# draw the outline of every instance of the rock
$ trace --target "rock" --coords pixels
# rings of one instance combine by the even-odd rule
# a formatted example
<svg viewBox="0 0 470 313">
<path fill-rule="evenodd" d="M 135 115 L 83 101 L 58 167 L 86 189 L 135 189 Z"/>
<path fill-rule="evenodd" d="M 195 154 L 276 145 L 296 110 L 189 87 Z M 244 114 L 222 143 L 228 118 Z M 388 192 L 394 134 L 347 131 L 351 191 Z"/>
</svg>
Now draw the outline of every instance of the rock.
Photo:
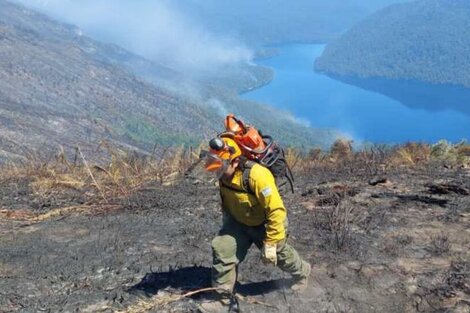
<svg viewBox="0 0 470 313">
<path fill-rule="evenodd" d="M 374 178 L 368 181 L 369 185 L 374 186 L 381 184 L 385 184 L 389 182 L 387 178 Z"/>
</svg>

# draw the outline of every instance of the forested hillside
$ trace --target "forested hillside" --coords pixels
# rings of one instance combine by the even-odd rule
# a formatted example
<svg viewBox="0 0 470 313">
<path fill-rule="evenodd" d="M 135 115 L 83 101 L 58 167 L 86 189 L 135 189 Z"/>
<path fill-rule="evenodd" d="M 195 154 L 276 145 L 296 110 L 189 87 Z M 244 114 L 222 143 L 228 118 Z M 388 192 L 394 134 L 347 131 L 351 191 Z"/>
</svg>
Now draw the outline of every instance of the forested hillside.
<svg viewBox="0 0 470 313">
<path fill-rule="evenodd" d="M 337 37 L 355 23 L 376 10 L 392 3 L 402 2 L 407 0 L 301 0 L 295 1 L 273 0 L 260 0 L 256 1 L 246 0 L 235 1 L 225 0 L 176 0 L 180 7 L 187 10 L 191 16 L 198 16 L 207 28 L 214 32 L 220 32 L 229 33 L 254 45 L 258 45 L 285 42 L 325 42 Z"/>
<path fill-rule="evenodd" d="M 364 78 L 375 77 L 424 81 L 432 83 L 462 85 L 470 88 L 470 2 L 465 0 L 427 0 L 389 6 L 356 25 L 339 39 L 327 46 L 323 54 L 316 62 L 315 66 L 316 70 L 338 75 L 355 76 Z"/>
</svg>

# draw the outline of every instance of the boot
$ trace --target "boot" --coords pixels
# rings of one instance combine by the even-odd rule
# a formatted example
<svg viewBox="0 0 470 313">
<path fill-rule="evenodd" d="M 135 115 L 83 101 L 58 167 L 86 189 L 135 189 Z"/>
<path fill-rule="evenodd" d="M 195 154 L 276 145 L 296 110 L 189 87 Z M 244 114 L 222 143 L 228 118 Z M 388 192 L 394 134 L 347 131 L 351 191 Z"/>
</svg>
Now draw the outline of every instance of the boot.
<svg viewBox="0 0 470 313">
<path fill-rule="evenodd" d="M 308 285 L 308 281 L 311 271 L 311 266 L 309 263 L 305 263 L 307 267 L 307 275 L 303 277 L 293 278 L 293 281 L 291 287 L 290 287 L 292 291 L 300 293 L 304 292 L 307 289 Z"/>
<path fill-rule="evenodd" d="M 201 302 L 198 306 L 200 313 L 225 313 L 229 311 L 230 306 L 231 302 L 230 298 L 228 294 L 222 294 L 218 292 L 213 292 Z"/>
</svg>

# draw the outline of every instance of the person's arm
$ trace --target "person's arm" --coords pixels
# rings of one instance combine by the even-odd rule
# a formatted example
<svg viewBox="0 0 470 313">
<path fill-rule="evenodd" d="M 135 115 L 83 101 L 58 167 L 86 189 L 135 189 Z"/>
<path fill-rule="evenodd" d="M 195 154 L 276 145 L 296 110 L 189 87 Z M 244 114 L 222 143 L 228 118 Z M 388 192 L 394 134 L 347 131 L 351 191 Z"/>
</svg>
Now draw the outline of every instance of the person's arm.
<svg viewBox="0 0 470 313">
<path fill-rule="evenodd" d="M 286 214 L 286 210 L 272 174 L 268 169 L 262 166 L 254 166 L 250 175 L 250 182 L 253 191 L 261 206 L 265 210 L 266 218 L 266 236 L 264 242 L 265 244 L 274 245 L 286 238 L 285 224 Z"/>
</svg>

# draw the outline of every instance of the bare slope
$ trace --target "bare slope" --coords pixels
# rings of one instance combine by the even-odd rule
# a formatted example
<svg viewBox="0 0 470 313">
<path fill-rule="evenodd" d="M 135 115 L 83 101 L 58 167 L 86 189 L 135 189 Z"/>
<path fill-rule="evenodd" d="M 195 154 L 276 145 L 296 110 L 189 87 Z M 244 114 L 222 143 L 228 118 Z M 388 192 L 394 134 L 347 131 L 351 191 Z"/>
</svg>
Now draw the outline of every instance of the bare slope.
<svg viewBox="0 0 470 313">
<path fill-rule="evenodd" d="M 57 144 L 73 144 L 79 142 L 91 142 L 102 139 L 107 139 L 140 147 L 147 147 L 151 143 L 168 144 L 174 141 L 189 143 L 212 131 L 208 126 L 215 116 L 197 106 L 185 103 L 165 92 L 137 78 L 122 68 L 112 65 L 96 52 L 104 46 L 82 36 L 73 28 L 51 21 L 43 16 L 1 0 L 0 5 L 0 106 L 2 120 L 0 138 L 11 146 L 2 145 L 2 149 L 21 154 L 19 146 L 38 147 L 45 147 Z"/>
<path fill-rule="evenodd" d="M 239 284 L 236 288 L 242 312 L 349 312 L 354 313 L 469 312 L 470 304 L 470 227 L 470 171 L 459 167 L 450 170 L 449 161 L 426 163 L 419 152 L 407 162 L 419 162 L 414 166 L 403 166 L 408 158 L 403 149 L 391 159 L 382 153 L 360 153 L 334 161 L 334 155 L 328 155 L 323 161 L 314 155 L 297 171 L 297 194 L 288 193 L 284 200 L 289 213 L 290 241 L 313 266 L 309 289 L 301 296 L 284 289 L 286 276 L 278 269 L 262 265 L 259 251 L 253 246 L 245 261 L 239 267 Z M 96 189 L 84 180 L 72 180 L 78 176 L 66 167 L 51 164 L 48 172 L 25 176 L 2 167 L 0 185 L 0 312 L 197 312 L 196 305 L 200 298 L 184 298 L 179 295 L 210 286 L 211 243 L 221 224 L 222 219 L 217 188 L 212 184 L 192 179 L 175 181 L 172 186 L 164 186 L 151 175 L 136 189 L 122 181 L 116 187 L 105 172 L 96 172 L 96 176 L 107 195 L 108 203 L 104 202 Z M 159 167 L 135 166 L 140 171 L 155 170 Z M 118 167 L 133 177 L 134 169 Z M 74 168 L 79 173 L 87 174 L 84 168 Z"/>
<path fill-rule="evenodd" d="M 23 156 L 32 151 L 55 149 L 60 144 L 67 149 L 79 144 L 84 148 L 92 148 L 104 139 L 121 146 L 151 151 L 154 145 L 197 144 L 201 139 L 212 136 L 220 130 L 222 113 L 202 104 L 213 98 L 228 94 L 230 88 L 222 92 L 220 87 L 214 88 L 203 87 L 202 83 L 188 82 L 180 73 L 151 62 L 113 45 L 104 44 L 83 36 L 76 27 L 59 23 L 33 11 L 6 1 L 0 0 L 0 159 Z M 301 140 L 296 142 L 312 144 L 327 141 L 328 133 L 319 133 L 301 126 L 285 117 L 284 113 L 259 106 L 240 103 L 231 91 L 230 102 L 224 109 L 250 116 L 250 110 L 262 121 L 268 113 L 272 118 L 268 129 L 272 134 L 277 128 L 281 130 L 278 137 L 282 139 L 290 138 L 293 134 Z M 197 91 L 198 97 L 191 97 L 180 87 L 189 85 Z M 147 78 L 137 78 L 137 74 Z"/>
</svg>

